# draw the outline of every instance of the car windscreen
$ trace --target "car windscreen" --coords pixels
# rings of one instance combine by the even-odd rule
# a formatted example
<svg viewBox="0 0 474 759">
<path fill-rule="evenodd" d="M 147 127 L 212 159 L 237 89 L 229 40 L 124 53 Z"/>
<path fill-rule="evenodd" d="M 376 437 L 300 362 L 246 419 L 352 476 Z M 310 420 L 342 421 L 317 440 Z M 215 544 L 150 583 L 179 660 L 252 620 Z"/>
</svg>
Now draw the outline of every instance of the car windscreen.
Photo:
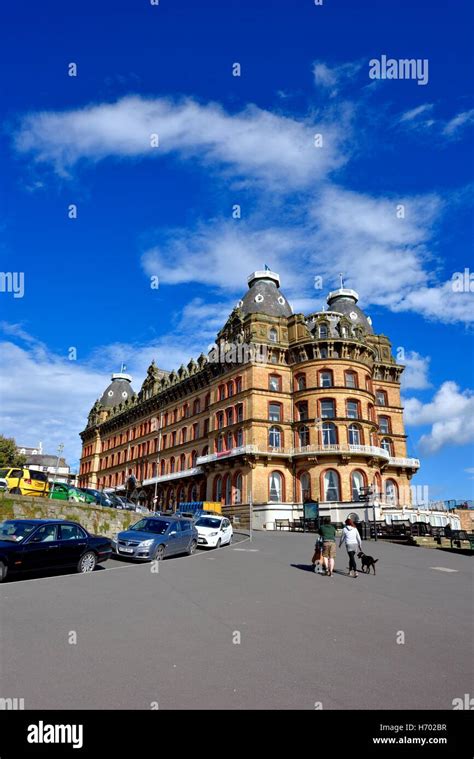
<svg viewBox="0 0 474 759">
<path fill-rule="evenodd" d="M 215 528 L 219 528 L 221 524 L 221 520 L 217 518 L 202 517 L 196 521 L 196 527 L 202 526 L 203 527 Z"/>
<path fill-rule="evenodd" d="M 169 526 L 171 522 L 165 520 L 157 519 L 143 519 L 128 529 L 138 531 L 148 532 L 156 534 L 164 534 Z"/>
<path fill-rule="evenodd" d="M 11 470 L 9 469 L 0 469 L 0 478 L 6 478 L 8 473 Z"/>
<path fill-rule="evenodd" d="M 0 539 L 13 539 L 16 541 L 21 541 L 37 527 L 38 523 L 14 520 L 7 520 L 0 524 Z"/>
</svg>

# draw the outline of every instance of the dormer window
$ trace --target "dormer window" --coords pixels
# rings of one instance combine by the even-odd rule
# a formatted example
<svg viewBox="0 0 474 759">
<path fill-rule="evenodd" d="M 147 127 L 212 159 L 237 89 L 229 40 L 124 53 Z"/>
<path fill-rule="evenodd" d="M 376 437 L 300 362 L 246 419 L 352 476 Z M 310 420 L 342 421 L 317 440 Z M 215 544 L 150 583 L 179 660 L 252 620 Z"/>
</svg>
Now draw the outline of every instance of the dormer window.
<svg viewBox="0 0 474 759">
<path fill-rule="evenodd" d="M 268 337 L 270 341 L 271 342 L 276 343 L 278 340 L 278 333 L 276 329 L 275 328 L 271 328 L 268 333 Z"/>
<path fill-rule="evenodd" d="M 324 339 L 328 337 L 328 328 L 326 324 L 321 324 L 318 329 L 318 335 L 320 339 Z"/>
</svg>

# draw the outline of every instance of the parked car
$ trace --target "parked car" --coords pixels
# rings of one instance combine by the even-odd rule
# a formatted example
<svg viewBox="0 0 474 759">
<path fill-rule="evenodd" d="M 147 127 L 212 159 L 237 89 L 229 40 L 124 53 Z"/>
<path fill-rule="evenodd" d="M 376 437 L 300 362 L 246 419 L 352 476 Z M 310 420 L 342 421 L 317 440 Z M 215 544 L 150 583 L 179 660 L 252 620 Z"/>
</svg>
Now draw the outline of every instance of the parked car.
<svg viewBox="0 0 474 759">
<path fill-rule="evenodd" d="M 51 485 L 49 496 L 51 499 L 58 500 L 63 500 L 71 502 L 82 503 L 88 502 L 86 498 L 86 494 L 83 493 L 78 489 L 73 486 L 60 482 L 51 483 Z"/>
<path fill-rule="evenodd" d="M 198 533 L 198 546 L 205 548 L 219 548 L 224 545 L 228 545 L 232 542 L 233 536 L 233 529 L 229 519 L 219 515 L 217 516 L 201 516 L 195 523 L 195 527 Z"/>
<path fill-rule="evenodd" d="M 0 492 L 3 492 L 7 490 L 8 488 L 8 483 L 6 479 L 2 477 L 1 479 L 0 477 Z"/>
<path fill-rule="evenodd" d="M 36 470 L 23 467 L 21 468 L 14 468 L 10 467 L 0 469 L 0 477 L 6 479 L 9 492 L 13 494 L 32 496 L 43 496 L 48 494 L 49 490 L 48 478 L 46 473 Z"/>
<path fill-rule="evenodd" d="M 102 491 L 90 488 L 78 488 L 83 492 L 93 497 L 93 502 L 101 506 L 106 507 L 112 507 L 112 502 L 108 495 Z"/>
<path fill-rule="evenodd" d="M 112 540 L 112 546 L 115 553 L 134 559 L 145 561 L 150 561 L 156 559 L 160 560 L 168 556 L 186 553 L 190 555 L 195 552 L 198 540 L 198 534 L 191 520 L 178 517 L 149 516 L 142 519 L 130 528 L 115 535 Z"/>
<path fill-rule="evenodd" d="M 112 507 L 122 510 L 136 511 L 136 504 L 123 496 L 119 496 L 113 492 L 108 495 L 112 502 Z"/>
<path fill-rule="evenodd" d="M 0 583 L 8 575 L 20 572 L 55 569 L 72 566 L 82 573 L 93 571 L 97 564 L 106 561 L 112 553 L 111 541 L 106 537 L 91 535 L 80 524 L 66 520 L 28 519 L 10 519 L 0 524 Z"/>
</svg>

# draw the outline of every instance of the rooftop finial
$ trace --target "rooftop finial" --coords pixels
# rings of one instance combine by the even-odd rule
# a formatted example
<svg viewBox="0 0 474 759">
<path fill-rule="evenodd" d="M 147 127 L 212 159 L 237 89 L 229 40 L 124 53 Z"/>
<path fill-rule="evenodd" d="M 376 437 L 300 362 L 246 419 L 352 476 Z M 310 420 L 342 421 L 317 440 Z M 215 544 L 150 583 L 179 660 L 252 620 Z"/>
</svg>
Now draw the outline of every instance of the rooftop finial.
<svg viewBox="0 0 474 759">
<path fill-rule="evenodd" d="M 343 273 L 339 273 L 340 281 L 340 288 L 343 289 L 344 289 L 344 284 Z"/>
</svg>

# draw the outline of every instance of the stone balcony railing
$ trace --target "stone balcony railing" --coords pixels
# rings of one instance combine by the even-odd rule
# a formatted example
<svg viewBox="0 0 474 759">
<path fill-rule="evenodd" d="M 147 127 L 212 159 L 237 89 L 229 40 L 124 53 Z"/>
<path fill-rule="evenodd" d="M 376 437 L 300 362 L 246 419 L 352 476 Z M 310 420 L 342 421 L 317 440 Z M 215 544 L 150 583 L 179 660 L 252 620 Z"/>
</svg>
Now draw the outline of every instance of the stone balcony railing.
<svg viewBox="0 0 474 759">
<path fill-rule="evenodd" d="M 197 458 L 197 464 L 200 465 L 245 454 L 260 454 L 286 457 L 301 456 L 308 454 L 323 455 L 330 455 L 335 453 L 368 455 L 372 457 L 379 458 L 392 465 L 415 468 L 419 468 L 420 464 L 419 459 L 409 458 L 395 458 L 390 456 L 389 452 L 382 448 L 375 446 L 343 444 L 319 445 L 312 445 L 296 447 L 261 447 L 252 444 L 248 444 L 220 452 L 212 453 Z"/>
</svg>

